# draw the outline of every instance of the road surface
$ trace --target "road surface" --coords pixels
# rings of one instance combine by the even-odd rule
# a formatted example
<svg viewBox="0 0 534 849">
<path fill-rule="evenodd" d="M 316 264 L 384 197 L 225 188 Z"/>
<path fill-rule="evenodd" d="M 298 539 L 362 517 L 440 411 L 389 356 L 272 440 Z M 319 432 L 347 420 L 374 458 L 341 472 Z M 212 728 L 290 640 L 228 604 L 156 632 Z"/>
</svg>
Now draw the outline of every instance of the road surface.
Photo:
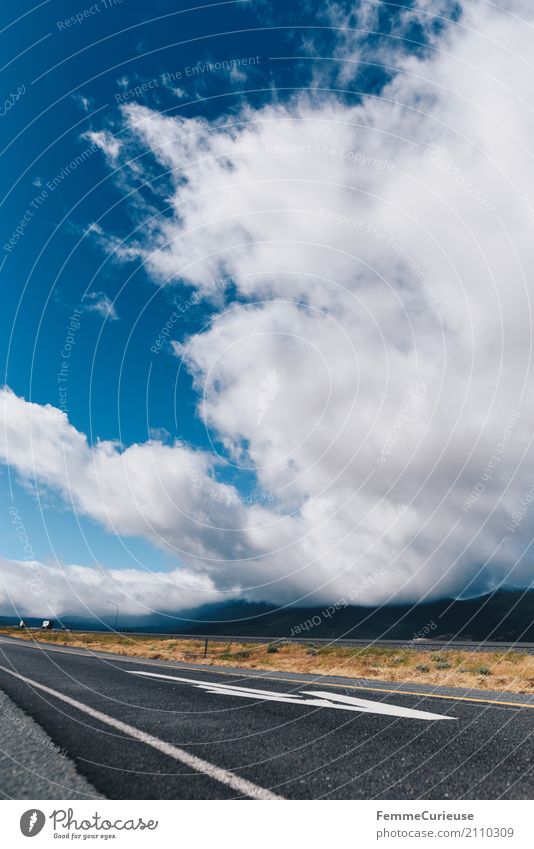
<svg viewBox="0 0 534 849">
<path fill-rule="evenodd" d="M 534 725 L 534 699 L 524 696 L 334 678 L 241 670 L 122 657 L 0 638 L 0 688 L 49 735 L 50 739 L 71 759 L 81 777 L 100 794 L 111 799 L 251 799 L 532 799 L 534 795 L 532 732 Z"/>
</svg>

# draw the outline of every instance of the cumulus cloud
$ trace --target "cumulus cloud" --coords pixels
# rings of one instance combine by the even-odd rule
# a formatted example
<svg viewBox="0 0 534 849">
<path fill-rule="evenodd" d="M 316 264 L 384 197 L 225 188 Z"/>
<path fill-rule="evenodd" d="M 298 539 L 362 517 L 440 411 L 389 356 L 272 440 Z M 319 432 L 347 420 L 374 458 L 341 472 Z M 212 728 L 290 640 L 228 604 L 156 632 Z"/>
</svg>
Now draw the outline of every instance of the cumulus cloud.
<svg viewBox="0 0 534 849">
<path fill-rule="evenodd" d="M 119 534 L 140 534 L 179 554 L 187 568 L 210 581 L 217 592 L 276 602 L 330 601 L 345 597 L 369 575 L 383 569 L 381 580 L 367 585 L 357 599 L 364 603 L 411 600 L 532 583 L 525 549 L 530 540 L 528 510 L 512 525 L 530 488 L 532 397 L 528 393 L 532 336 L 530 292 L 533 274 L 534 178 L 529 144 L 534 131 L 529 72 L 532 10 L 513 4 L 529 21 L 474 1 L 428 53 L 399 57 L 399 70 L 377 96 L 352 105 L 335 96 L 298 95 L 285 102 L 215 119 L 169 117 L 134 103 L 123 106 L 123 163 L 145 151 L 148 171 L 170 169 L 170 214 L 147 223 L 140 241 L 128 243 L 121 256 L 141 256 L 155 281 L 189 286 L 208 298 L 215 281 L 231 280 L 227 305 L 199 334 L 174 339 L 173 351 L 192 376 L 213 448 L 208 453 L 156 440 L 126 448 L 103 442 L 93 446 L 58 413 L 4 393 L 7 431 L 1 454 L 20 472 L 61 490 L 72 504 Z M 236 488 L 220 483 L 220 469 L 229 464 L 254 475 L 261 499 L 248 503 Z"/>
<path fill-rule="evenodd" d="M 0 457 L 23 476 L 61 493 L 70 507 L 98 521 L 110 531 L 130 536 L 142 536 L 172 552 L 205 558 L 224 556 L 224 529 L 239 527 L 242 522 L 238 511 L 228 509 L 238 501 L 234 488 L 218 481 L 212 476 L 213 458 L 207 453 L 191 450 L 179 443 L 168 445 L 157 439 L 127 447 L 111 441 L 98 441 L 93 445 L 69 423 L 66 414 L 49 405 L 44 406 L 27 402 L 5 388 L 0 394 L 0 407 L 3 426 L 0 438 Z M 210 503 L 210 516 L 203 508 Z"/>
</svg>

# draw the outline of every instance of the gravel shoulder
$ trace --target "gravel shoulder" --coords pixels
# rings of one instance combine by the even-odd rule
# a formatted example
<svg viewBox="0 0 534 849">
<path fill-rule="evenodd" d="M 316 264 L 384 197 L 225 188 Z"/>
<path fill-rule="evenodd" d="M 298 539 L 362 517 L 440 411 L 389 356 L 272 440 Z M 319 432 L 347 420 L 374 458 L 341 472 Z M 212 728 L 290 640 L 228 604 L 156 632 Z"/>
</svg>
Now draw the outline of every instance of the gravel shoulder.
<svg viewBox="0 0 534 849">
<path fill-rule="evenodd" d="M 35 721 L 18 708 L 4 692 L 0 690 L 0 799 L 60 799 L 71 800 L 98 798 L 103 798 L 78 772 L 73 761 L 61 750 Z"/>
</svg>

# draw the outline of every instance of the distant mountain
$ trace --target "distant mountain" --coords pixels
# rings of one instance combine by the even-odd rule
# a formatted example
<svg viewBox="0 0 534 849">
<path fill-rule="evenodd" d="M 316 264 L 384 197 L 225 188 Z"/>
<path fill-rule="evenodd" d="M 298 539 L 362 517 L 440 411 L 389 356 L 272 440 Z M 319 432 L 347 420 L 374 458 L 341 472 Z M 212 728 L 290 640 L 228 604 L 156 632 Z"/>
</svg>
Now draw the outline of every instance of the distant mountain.
<svg viewBox="0 0 534 849">
<path fill-rule="evenodd" d="M 219 634 L 233 636 L 291 636 L 331 638 L 342 637 L 346 638 L 412 640 L 419 636 L 435 639 L 450 639 L 508 641 L 520 640 L 534 643 L 534 590 L 522 591 L 500 591 L 475 598 L 462 600 L 444 600 L 413 605 L 392 605 L 380 607 L 347 606 L 332 611 L 332 607 L 314 608 L 286 608 L 281 610 L 269 605 L 235 602 L 216 608 L 209 608 L 195 612 L 195 618 L 204 620 L 197 625 L 176 629 L 184 633 Z"/>
<path fill-rule="evenodd" d="M 132 631 L 221 635 L 235 637 L 257 636 L 280 637 L 386 639 L 411 641 L 419 637 L 443 640 L 449 639 L 534 642 L 534 590 L 520 591 L 501 590 L 476 598 L 459 600 L 449 599 L 411 605 L 407 604 L 378 607 L 346 606 L 336 610 L 335 606 L 313 607 L 289 607 L 281 609 L 269 604 L 235 601 L 219 606 L 206 606 L 197 610 L 178 613 L 174 616 L 159 615 L 127 622 L 121 617 L 120 630 Z M 73 628 L 92 630 L 105 630 L 99 621 L 65 615 L 55 624 Z M 18 617 L 0 617 L 0 624 L 18 624 Z M 29 626 L 41 625 L 41 619 L 25 619 Z"/>
</svg>

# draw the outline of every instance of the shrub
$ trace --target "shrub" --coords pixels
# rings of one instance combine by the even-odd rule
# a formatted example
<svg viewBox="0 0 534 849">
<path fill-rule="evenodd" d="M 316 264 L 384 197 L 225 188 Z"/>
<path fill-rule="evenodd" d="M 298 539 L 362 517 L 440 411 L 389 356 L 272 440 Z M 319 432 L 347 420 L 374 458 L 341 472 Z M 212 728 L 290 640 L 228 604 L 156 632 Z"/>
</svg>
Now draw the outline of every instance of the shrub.
<svg viewBox="0 0 534 849">
<path fill-rule="evenodd" d="M 270 644 L 267 647 L 267 653 L 276 653 L 278 652 L 278 648 L 276 645 Z"/>
<path fill-rule="evenodd" d="M 424 673 L 426 673 L 430 671 L 428 666 L 419 664 L 415 667 L 417 671 Z"/>
<path fill-rule="evenodd" d="M 475 671 L 477 674 L 486 676 L 491 674 L 491 670 L 488 667 L 482 666 L 478 668 Z"/>
</svg>

